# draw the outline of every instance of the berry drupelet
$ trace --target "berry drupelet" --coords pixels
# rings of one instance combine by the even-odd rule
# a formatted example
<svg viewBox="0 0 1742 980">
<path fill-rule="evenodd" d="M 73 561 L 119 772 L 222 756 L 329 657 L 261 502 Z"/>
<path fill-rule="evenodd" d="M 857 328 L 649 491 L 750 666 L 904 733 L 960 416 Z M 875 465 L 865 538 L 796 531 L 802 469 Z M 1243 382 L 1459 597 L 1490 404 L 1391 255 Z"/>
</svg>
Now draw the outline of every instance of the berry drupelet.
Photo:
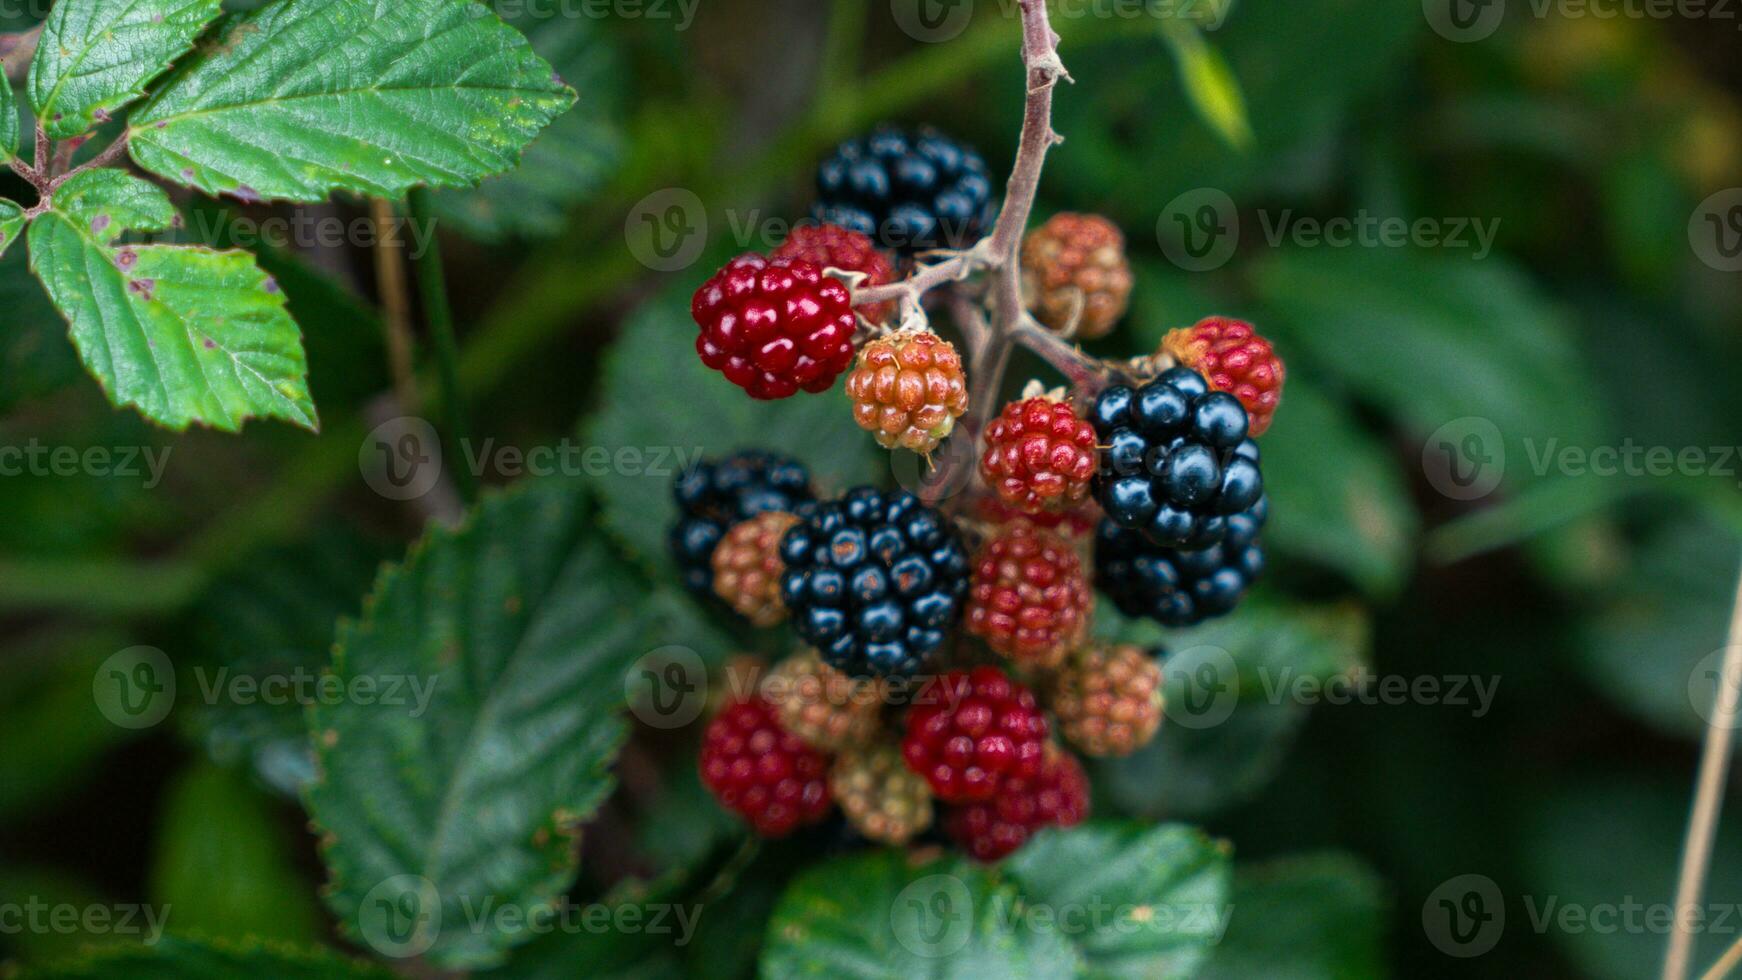
<svg viewBox="0 0 1742 980">
<path fill-rule="evenodd" d="M 800 637 L 818 649 L 825 663 L 849 675 L 908 676 L 920 670 L 942 646 L 960 616 L 968 583 L 968 556 L 948 520 L 908 492 L 885 493 L 866 487 L 855 489 L 839 501 L 801 505 L 797 513 L 803 520 L 783 540 L 780 553 L 786 567 L 782 582 L 782 597 Z"/>
<path fill-rule="evenodd" d="M 935 130 L 926 127 L 912 133 L 885 126 L 866 136 L 845 142 L 818 168 L 815 218 L 865 234 L 886 247 L 908 254 L 930 249 L 964 247 L 978 240 L 993 220 L 992 182 L 983 159 L 977 152 Z"/>
<path fill-rule="evenodd" d="M 755 398 L 769 400 L 787 398 L 801 389 L 814 394 L 829 389 L 852 360 L 857 323 L 847 288 L 812 262 L 791 258 L 770 259 L 748 253 L 731 261 L 697 291 L 692 301 L 692 315 L 700 329 L 695 346 L 704 364 L 720 372 Z"/>
<path fill-rule="evenodd" d="M 1268 500 L 1262 497 L 1250 510 L 1228 517 L 1225 537 L 1220 543 L 1205 550 L 1187 552 L 1158 546 L 1136 533 L 1104 520 L 1096 536 L 1095 555 L 1097 582 L 1125 615 L 1151 617 L 1167 626 L 1185 627 L 1231 612 L 1264 569 L 1264 555 L 1256 540 L 1268 515 Z"/>
<path fill-rule="evenodd" d="M 1264 492 L 1256 445 L 1248 437 L 1248 415 L 1236 397 L 1211 390 L 1203 378 L 1188 368 L 1176 367 L 1138 388 L 1117 385 L 1104 390 L 1094 406 L 1090 418 L 1105 447 L 1096 481 L 1097 493 L 1104 512 L 1117 526 L 1139 532 L 1159 546 L 1192 550 L 1211 547 L 1227 534 L 1228 518 L 1253 506 Z"/>
<path fill-rule="evenodd" d="M 813 499 L 808 472 L 803 465 L 787 456 L 750 450 L 717 461 L 704 460 L 684 472 L 673 485 L 680 516 L 670 535 L 670 547 L 687 587 L 696 594 L 713 594 L 712 553 L 731 527 L 760 514 L 792 511 L 801 503 Z"/>
</svg>

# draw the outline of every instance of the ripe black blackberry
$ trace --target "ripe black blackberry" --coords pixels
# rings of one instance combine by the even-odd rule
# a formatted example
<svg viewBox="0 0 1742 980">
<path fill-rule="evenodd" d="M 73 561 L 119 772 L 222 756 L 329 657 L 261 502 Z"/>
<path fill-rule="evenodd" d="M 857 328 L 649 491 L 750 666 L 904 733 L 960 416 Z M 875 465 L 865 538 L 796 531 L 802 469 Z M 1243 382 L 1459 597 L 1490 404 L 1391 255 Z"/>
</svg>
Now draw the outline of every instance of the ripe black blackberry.
<svg viewBox="0 0 1742 980">
<path fill-rule="evenodd" d="M 681 515 L 670 533 L 670 547 L 687 588 L 698 594 L 711 595 L 713 591 L 712 553 L 732 525 L 765 512 L 793 512 L 801 503 L 814 499 L 807 469 L 793 458 L 763 451 L 743 451 L 720 460 L 704 460 L 679 475 L 672 490 Z"/>
<path fill-rule="evenodd" d="M 1181 551 L 1156 545 L 1137 532 L 1122 528 L 1110 520 L 1102 520 L 1094 543 L 1097 583 L 1127 616 L 1150 616 L 1166 626 L 1190 626 L 1232 611 L 1264 568 L 1264 556 L 1257 539 L 1268 516 L 1268 500 L 1262 496 L 1249 510 L 1226 518 L 1226 535 L 1219 544 L 1200 551 Z"/>
<path fill-rule="evenodd" d="M 1198 551 L 1219 543 L 1227 533 L 1229 518 L 1254 506 L 1264 492 L 1257 445 L 1248 436 L 1249 420 L 1245 409 L 1234 395 L 1210 390 L 1204 378 L 1186 367 L 1175 367 L 1137 389 L 1115 385 L 1101 393 L 1090 416 L 1104 449 L 1095 483 L 1096 493 L 1108 518 L 1121 527 L 1141 533 L 1158 546 Z"/>
<path fill-rule="evenodd" d="M 974 150 L 929 127 L 910 133 L 885 125 L 869 135 L 842 143 L 819 167 L 817 175 L 818 200 L 812 212 L 817 220 L 864 233 L 886 247 L 909 254 L 930 249 L 967 246 L 978 240 L 995 217 L 992 184 L 984 159 Z"/>
<path fill-rule="evenodd" d="M 800 637 L 818 649 L 827 664 L 848 675 L 909 676 L 919 671 L 940 648 L 962 612 L 969 572 L 967 555 L 953 528 L 943 516 L 906 492 L 884 493 L 862 486 L 835 502 L 802 504 L 797 512 L 804 521 L 787 533 L 780 550 L 786 569 L 782 582 L 782 597 Z"/>
</svg>

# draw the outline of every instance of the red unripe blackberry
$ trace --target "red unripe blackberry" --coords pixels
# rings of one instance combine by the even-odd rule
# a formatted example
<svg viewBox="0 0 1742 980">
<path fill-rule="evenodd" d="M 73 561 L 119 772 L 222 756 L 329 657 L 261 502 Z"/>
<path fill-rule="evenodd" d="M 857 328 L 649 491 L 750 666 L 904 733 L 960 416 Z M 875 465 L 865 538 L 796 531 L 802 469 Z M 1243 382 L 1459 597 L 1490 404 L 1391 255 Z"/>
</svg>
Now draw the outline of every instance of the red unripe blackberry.
<svg viewBox="0 0 1742 980">
<path fill-rule="evenodd" d="M 1083 650 L 1069 660 L 1054 678 L 1052 707 L 1065 740 L 1091 757 L 1127 756 L 1152 740 L 1158 731 L 1163 717 L 1163 674 L 1157 659 L 1144 649 L 1130 645 L 1096 646 Z"/>
<path fill-rule="evenodd" d="M 1249 436 L 1257 437 L 1269 428 L 1278 405 L 1285 378 L 1285 367 L 1268 340 L 1257 334 L 1251 324 L 1236 320 L 1215 317 L 1205 319 L 1192 327 L 1172 330 L 1164 337 L 1162 349 L 1181 363 L 1202 375 L 1212 389 L 1234 395 L 1245 408 L 1250 418 Z"/>
<path fill-rule="evenodd" d="M 1025 289 L 1036 317 L 1051 330 L 1062 331 L 1069 327 L 1073 315 L 1077 316 L 1076 335 L 1091 340 L 1108 334 L 1126 311 L 1134 280 L 1125 252 L 1124 236 L 1112 222 L 1100 216 L 1060 213 L 1026 236 L 1021 255 Z"/>
<path fill-rule="evenodd" d="M 894 267 L 888 257 L 864 234 L 831 224 L 801 224 L 793 228 L 785 241 L 770 254 L 772 259 L 795 258 L 810 262 L 826 270 L 833 269 L 862 273 L 865 277 L 859 284 L 859 288 L 868 288 L 895 282 Z M 893 301 L 886 302 L 858 307 L 858 311 L 872 323 L 888 323 L 899 305 Z"/>
<path fill-rule="evenodd" d="M 760 400 L 790 397 L 800 389 L 814 393 L 827 390 L 852 361 L 855 320 L 846 286 L 823 273 L 822 267 L 799 259 L 770 259 L 748 253 L 731 261 L 697 291 L 692 301 L 692 315 L 701 329 L 695 344 L 703 362 Z"/>
<path fill-rule="evenodd" d="M 780 581 L 784 566 L 779 554 L 780 543 L 787 531 L 800 520 L 794 514 L 776 511 L 761 514 L 734 525 L 715 548 L 711 557 L 714 592 L 737 612 L 759 628 L 777 625 L 786 617 L 786 610 L 780 596 Z"/>
<path fill-rule="evenodd" d="M 1067 510 L 1087 501 L 1098 463 L 1094 425 L 1078 415 L 1068 402 L 1043 396 L 1011 402 L 987 428 L 980 470 L 988 485 L 1007 503 L 1027 513 Z"/>
<path fill-rule="evenodd" d="M 1036 831 L 1049 826 L 1070 827 L 1080 823 L 1089 813 L 1089 790 L 1087 778 L 1079 762 L 1067 752 L 1048 745 L 1042 769 L 1035 777 L 1012 777 L 1003 782 L 995 799 L 953 807 L 946 813 L 944 831 L 973 858 L 986 862 L 998 861 L 1023 846 Z"/>
<path fill-rule="evenodd" d="M 1039 774 L 1049 727 L 1031 692 L 993 667 L 981 666 L 968 671 L 954 671 L 932 678 L 922 689 L 908 715 L 902 751 L 908 767 L 925 778 L 935 797 L 948 802 L 965 802 L 988 799 L 999 790 L 1000 781 L 1012 777 L 1032 777 Z"/>
<path fill-rule="evenodd" d="M 982 638 L 995 652 L 1024 664 L 1051 668 L 1084 642 L 1093 606 L 1093 594 L 1078 554 L 1064 538 L 1021 521 L 1005 526 L 981 547 L 974 561 L 966 617 L 967 631 Z"/>
<path fill-rule="evenodd" d="M 701 751 L 701 780 L 724 807 L 740 815 L 763 837 L 782 837 L 800 826 L 822 820 L 832 805 L 827 783 L 828 758 L 779 725 L 774 707 L 759 697 L 727 705 L 708 725 Z"/>
<path fill-rule="evenodd" d="M 995 496 L 983 496 L 976 502 L 975 513 L 981 521 L 995 526 L 1020 521 L 1070 537 L 1081 537 L 1092 533 L 1103 518 L 1098 505 L 1093 499 L 1085 500 L 1076 507 L 1060 512 L 1027 513 Z"/>
</svg>

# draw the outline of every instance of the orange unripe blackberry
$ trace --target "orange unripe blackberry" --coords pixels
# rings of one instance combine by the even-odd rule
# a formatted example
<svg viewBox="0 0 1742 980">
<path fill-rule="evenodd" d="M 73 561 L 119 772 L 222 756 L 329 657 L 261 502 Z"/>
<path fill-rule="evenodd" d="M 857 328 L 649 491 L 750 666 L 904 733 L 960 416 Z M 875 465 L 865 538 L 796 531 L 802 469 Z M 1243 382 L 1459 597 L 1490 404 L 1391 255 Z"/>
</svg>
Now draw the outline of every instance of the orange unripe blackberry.
<svg viewBox="0 0 1742 980">
<path fill-rule="evenodd" d="M 1163 676 L 1159 663 L 1147 650 L 1131 645 L 1098 645 L 1087 648 L 1070 659 L 1055 677 L 1052 706 L 1064 738 L 1088 756 L 1100 757 L 1127 756 L 1154 739 L 1163 718 Z"/>
<path fill-rule="evenodd" d="M 781 661 L 761 684 L 761 696 L 774 707 L 782 726 L 813 747 L 829 752 L 868 742 L 880 727 L 880 713 L 886 698 L 884 685 L 873 679 L 853 678 L 825 664 L 814 650 L 806 650 Z"/>
<path fill-rule="evenodd" d="M 784 565 L 779 554 L 780 543 L 785 533 L 800 520 L 792 514 L 775 511 L 761 514 L 733 526 L 716 547 L 711 557 L 714 574 L 714 589 L 717 595 L 754 625 L 764 627 L 776 625 L 786 617 L 786 610 L 780 597 L 780 580 Z"/>
<path fill-rule="evenodd" d="M 1059 213 L 1026 237 L 1021 254 L 1025 289 L 1036 318 L 1055 332 L 1065 331 L 1076 316 L 1076 335 L 1089 340 L 1107 335 L 1126 312 L 1134 278 L 1126 256 L 1124 238 L 1118 228 L 1102 216 Z"/>
<path fill-rule="evenodd" d="M 956 419 L 968 410 L 968 390 L 962 362 L 953 345 L 927 330 L 906 330 L 874 340 L 864 346 L 846 384 L 858 426 L 873 433 L 878 443 L 886 449 L 904 448 L 919 454 L 930 454 L 952 433 Z"/>
</svg>

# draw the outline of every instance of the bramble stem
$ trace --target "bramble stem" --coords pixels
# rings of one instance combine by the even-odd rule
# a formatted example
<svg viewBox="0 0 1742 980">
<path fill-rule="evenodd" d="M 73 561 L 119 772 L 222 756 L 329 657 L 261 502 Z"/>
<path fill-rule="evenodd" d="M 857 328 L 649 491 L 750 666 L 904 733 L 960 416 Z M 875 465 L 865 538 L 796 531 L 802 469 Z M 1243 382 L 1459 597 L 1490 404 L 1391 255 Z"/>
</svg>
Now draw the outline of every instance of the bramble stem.
<svg viewBox="0 0 1742 980">
<path fill-rule="evenodd" d="M 430 191 L 419 186 L 408 193 L 409 218 L 430 231 L 428 248 L 412 256 L 424 312 L 429 328 L 436 365 L 447 438 L 456 449 L 469 438 L 465 409 L 458 376 L 458 357 L 453 315 L 448 297 L 444 263 L 434 233 L 436 222 Z M 468 466 L 455 466 L 456 484 L 463 501 L 469 505 L 477 499 L 476 481 Z M 458 460 L 464 457 L 456 453 L 453 458 Z"/>
<path fill-rule="evenodd" d="M 1702 750 L 1694 804 L 1686 836 L 1675 901 L 1675 921 L 1663 967 L 1662 980 L 1686 980 L 1695 934 L 1687 914 L 1700 902 L 1709 865 L 1729 767 L 1734 732 L 1742 702 L 1742 618 L 1742 580 L 1739 580 L 1730 623 L 1727 644 L 1722 658 L 1713 713 L 1709 721 Z"/>
<path fill-rule="evenodd" d="M 377 232 L 374 259 L 377 288 L 383 312 L 384 339 L 387 351 L 389 371 L 395 396 L 403 412 L 416 413 L 419 409 L 417 388 L 413 376 L 413 343 L 410 324 L 410 301 L 401 243 L 398 238 L 392 204 L 384 199 L 375 198 L 370 201 L 371 218 Z"/>
</svg>

